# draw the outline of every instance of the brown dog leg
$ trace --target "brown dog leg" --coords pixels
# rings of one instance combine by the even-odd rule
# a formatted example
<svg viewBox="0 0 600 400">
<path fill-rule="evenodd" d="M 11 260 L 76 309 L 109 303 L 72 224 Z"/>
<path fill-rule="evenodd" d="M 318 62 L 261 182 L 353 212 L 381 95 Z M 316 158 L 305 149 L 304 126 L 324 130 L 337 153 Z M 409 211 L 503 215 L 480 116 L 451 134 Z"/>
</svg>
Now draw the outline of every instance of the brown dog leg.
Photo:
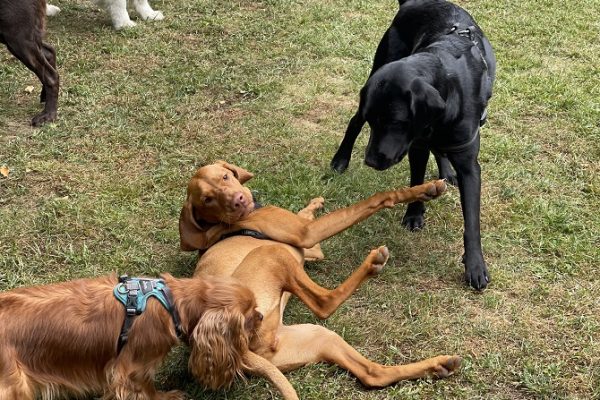
<svg viewBox="0 0 600 400">
<path fill-rule="evenodd" d="M 8 50 L 29 69 L 36 74 L 43 86 L 42 93 L 40 97 L 45 99 L 45 106 L 44 110 L 33 118 L 31 124 L 34 126 L 39 126 L 46 122 L 52 121 L 56 119 L 57 115 L 58 90 L 59 86 L 59 76 L 55 66 L 51 65 L 44 53 L 49 53 L 51 60 L 55 60 L 55 55 L 54 50 L 50 45 L 42 43 L 41 39 L 35 38 L 4 36 Z"/>
<path fill-rule="evenodd" d="M 379 273 L 389 258 L 389 252 L 385 245 L 372 251 L 358 268 L 352 273 L 350 277 L 336 288 L 332 290 L 326 289 L 314 283 L 299 264 L 295 263 L 287 263 L 285 270 L 290 273 L 286 278 L 284 289 L 296 295 L 302 302 L 306 304 L 315 315 L 321 319 L 326 319 L 368 278 Z"/>
<path fill-rule="evenodd" d="M 312 199 L 306 207 L 298 212 L 297 215 L 311 221 L 315 219 L 315 212 L 323 207 L 324 203 L 324 200 L 321 196 L 316 198 Z M 324 255 L 322 251 L 321 247 L 319 243 L 318 243 L 309 249 L 304 249 L 304 259 L 307 261 L 318 261 L 324 259 Z"/>
<path fill-rule="evenodd" d="M 310 221 L 286 210 L 274 207 L 266 207 L 253 212 L 246 219 L 239 222 L 237 226 L 248 229 L 258 230 L 274 240 L 301 248 L 309 249 L 324 240 L 360 222 L 384 208 L 390 208 L 399 203 L 409 203 L 417 201 L 428 201 L 441 195 L 446 190 L 447 184 L 442 180 L 428 182 L 424 184 L 398 190 L 378 193 L 366 199 L 346 208 L 339 209 L 314 220 Z"/>
<path fill-rule="evenodd" d="M 393 366 L 386 366 L 370 361 L 360 354 L 337 334 L 321 326 L 306 324 L 281 327 L 278 333 L 279 345 L 277 351 L 269 360 L 284 372 L 299 368 L 304 365 L 319 362 L 326 362 L 335 364 L 351 372 L 367 387 L 384 387 L 402 380 L 423 378 L 431 376 L 441 378 L 447 377 L 457 370 L 460 365 L 461 358 L 457 356 L 439 356 L 410 364 Z"/>
<path fill-rule="evenodd" d="M 272 301 L 278 301 L 281 297 L 282 311 L 288 298 L 286 293 L 293 293 L 313 311 L 318 318 L 325 319 L 330 315 L 368 278 L 380 272 L 388 258 L 389 253 L 386 247 L 382 247 L 372 250 L 360 267 L 345 281 L 336 288 L 332 290 L 321 287 L 306 274 L 301 263 L 282 245 L 267 245 L 252 250 L 240 265 L 233 276 L 242 281 L 252 290 L 256 293 L 261 293 L 262 298 L 268 298 Z"/>
</svg>

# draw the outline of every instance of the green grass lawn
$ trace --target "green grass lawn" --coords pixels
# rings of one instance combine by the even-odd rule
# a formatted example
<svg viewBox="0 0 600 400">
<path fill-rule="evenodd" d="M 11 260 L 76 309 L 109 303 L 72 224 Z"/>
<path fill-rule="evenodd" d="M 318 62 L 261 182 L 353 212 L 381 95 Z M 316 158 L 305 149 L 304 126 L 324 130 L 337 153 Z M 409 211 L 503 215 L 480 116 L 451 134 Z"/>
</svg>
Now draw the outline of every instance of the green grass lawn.
<svg viewBox="0 0 600 400">
<path fill-rule="evenodd" d="M 21 64 L 0 48 L 0 165 L 11 169 L 7 178 L 0 176 L 0 290 L 112 272 L 153 275 L 165 270 L 184 277 L 192 273 L 197 255 L 179 252 L 177 223 L 187 181 L 199 165 L 222 158 L 255 172 L 249 186 L 260 191 L 262 202 L 298 210 L 312 197 L 325 196 L 327 210 L 345 206 L 372 193 L 409 184 L 406 160 L 387 172 L 375 172 L 362 164 L 367 130 L 359 139 L 350 169 L 343 175 L 333 174 L 327 166 L 357 105 L 359 90 L 368 75 L 377 43 L 397 10 L 396 0 L 153 1 L 154 7 L 165 12 L 166 21 L 144 24 L 124 32 L 113 32 L 107 14 L 84 0 L 55 0 L 63 12 L 48 21 L 48 41 L 56 46 L 61 80 L 58 122 L 34 130 L 27 124 L 38 109 L 39 81 Z M 287 375 L 303 399 L 556 399 L 600 399 L 600 36 L 600 1 L 531 1 L 463 0 L 458 2 L 473 14 L 494 45 L 498 60 L 498 73 L 488 121 L 482 132 L 482 241 L 493 282 L 482 295 L 469 290 L 462 282 L 462 220 L 456 187 L 428 207 L 427 227 L 420 233 L 405 232 L 400 223 L 405 207 L 386 211 L 322 244 L 327 260 L 306 265 L 310 275 L 324 286 L 334 287 L 358 265 L 369 249 L 386 243 L 393 255 L 383 274 L 367 283 L 324 324 L 338 333 L 368 357 L 386 364 L 404 363 L 444 353 L 464 356 L 463 370 L 447 380 L 403 382 L 383 390 L 366 390 L 346 371 L 327 365 L 308 366 Z M 183 388 L 196 399 L 248 399 L 279 398 L 275 390 L 261 379 L 251 378 L 226 392 L 203 391 L 187 374 L 185 349 L 176 349 L 158 378 L 162 388 Z M 317 321 L 301 303 L 292 301 L 285 319 L 291 323 Z M 37 89 L 29 95 L 24 89 L 31 84 Z M 436 177 L 432 161 L 427 176 Z"/>
</svg>

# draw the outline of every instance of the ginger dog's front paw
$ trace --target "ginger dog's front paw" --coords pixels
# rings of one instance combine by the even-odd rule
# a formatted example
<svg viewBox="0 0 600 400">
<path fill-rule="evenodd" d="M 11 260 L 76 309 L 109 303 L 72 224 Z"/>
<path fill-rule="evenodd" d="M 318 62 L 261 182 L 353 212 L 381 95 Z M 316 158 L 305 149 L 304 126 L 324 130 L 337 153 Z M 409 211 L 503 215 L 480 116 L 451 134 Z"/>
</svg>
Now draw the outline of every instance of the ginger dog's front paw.
<svg viewBox="0 0 600 400">
<path fill-rule="evenodd" d="M 323 208 L 324 206 L 324 201 L 325 201 L 323 197 L 317 197 L 312 199 L 309 203 L 306 208 L 310 210 L 311 211 L 316 211 Z"/>
<path fill-rule="evenodd" d="M 369 266 L 369 274 L 374 275 L 379 274 L 382 270 L 389 258 L 389 251 L 386 246 L 382 246 L 376 249 L 371 250 L 365 261 Z"/>
<path fill-rule="evenodd" d="M 428 201 L 438 197 L 442 194 L 447 190 L 447 185 L 445 180 L 436 180 L 432 181 L 413 187 L 421 191 L 417 195 L 418 201 Z"/>
<path fill-rule="evenodd" d="M 434 377 L 441 378 L 445 378 L 451 375 L 458 370 L 462 361 L 461 357 L 455 355 L 453 356 L 441 356 L 435 357 L 434 362 L 435 363 L 431 368 L 431 372 Z"/>
</svg>

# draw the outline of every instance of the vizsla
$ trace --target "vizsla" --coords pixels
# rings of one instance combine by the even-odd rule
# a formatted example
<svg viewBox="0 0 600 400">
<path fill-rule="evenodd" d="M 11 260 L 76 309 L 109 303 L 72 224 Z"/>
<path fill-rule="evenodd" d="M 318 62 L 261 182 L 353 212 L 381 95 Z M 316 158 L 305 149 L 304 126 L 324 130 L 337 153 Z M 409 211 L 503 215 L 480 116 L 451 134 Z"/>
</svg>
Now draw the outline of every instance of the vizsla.
<svg viewBox="0 0 600 400">
<path fill-rule="evenodd" d="M 435 181 L 407 189 L 378 193 L 363 201 L 315 219 L 314 212 L 323 206 L 323 198 L 312 199 L 308 207 L 296 214 L 277 207 L 257 207 L 249 189 L 242 185 L 254 175 L 239 167 L 221 161 L 200 168 L 189 182 L 186 201 L 180 216 L 180 237 L 182 250 L 204 250 L 197 264 L 195 275 L 200 278 L 209 275 L 235 277 L 253 292 L 264 319 L 250 339 L 249 351 L 244 355 L 243 367 L 232 374 L 230 363 L 223 362 L 224 356 L 214 357 L 229 352 L 226 340 L 212 342 L 213 346 L 205 348 L 204 367 L 205 373 L 198 374 L 205 384 L 214 389 L 228 386 L 236 375 L 246 372 L 266 377 L 280 390 L 285 399 L 298 399 L 297 393 L 281 372 L 293 370 L 310 363 L 325 362 L 336 364 L 350 371 L 367 387 L 383 387 L 404 379 L 414 379 L 428 376 L 447 377 L 460 366 L 460 358 L 456 356 L 440 356 L 406 365 L 384 366 L 368 360 L 335 333 L 321 326 L 311 324 L 283 325 L 282 317 L 290 293 L 294 294 L 320 318 L 326 318 L 357 289 L 363 281 L 381 271 L 389 255 L 387 248 L 382 247 L 372 250 L 360 267 L 343 283 L 334 290 L 322 288 L 310 279 L 303 269 L 304 258 L 323 258 L 319 246 L 320 242 L 363 220 L 383 208 L 392 207 L 396 204 L 430 200 L 442 194 L 446 188 L 444 181 Z M 233 359 L 238 355 L 234 354 L 226 358 Z"/>
</svg>

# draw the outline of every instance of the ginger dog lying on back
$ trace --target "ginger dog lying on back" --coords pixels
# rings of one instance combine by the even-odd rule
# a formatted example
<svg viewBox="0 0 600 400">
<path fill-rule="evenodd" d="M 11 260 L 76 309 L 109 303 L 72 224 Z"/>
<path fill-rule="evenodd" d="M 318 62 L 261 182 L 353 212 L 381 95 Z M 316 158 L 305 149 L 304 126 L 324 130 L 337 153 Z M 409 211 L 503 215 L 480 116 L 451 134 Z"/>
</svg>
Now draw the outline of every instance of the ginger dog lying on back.
<svg viewBox="0 0 600 400">
<path fill-rule="evenodd" d="M 296 392 L 281 372 L 296 369 L 304 365 L 322 361 L 336 364 L 352 372 L 367 387 L 383 387 L 404 379 L 414 379 L 429 376 L 446 377 L 458 368 L 461 359 L 456 356 L 440 356 L 407 365 L 385 366 L 367 360 L 335 333 L 321 326 L 309 324 L 285 326 L 282 322 L 283 313 L 290 293 L 295 294 L 320 318 L 327 318 L 350 296 L 363 281 L 381 271 L 389 255 L 387 248 L 381 247 L 372 251 L 361 265 L 347 280 L 334 290 L 324 289 L 311 280 L 303 269 L 304 259 L 322 259 L 319 243 L 370 216 L 379 210 L 396 204 L 430 200 L 442 194 L 446 188 L 444 181 L 439 180 L 410 188 L 376 194 L 356 204 L 315 219 L 314 212 L 323 206 L 323 198 L 317 198 L 297 214 L 277 207 L 258 207 L 254 201 L 249 189 L 242 185 L 254 175 L 239 167 L 220 161 L 199 169 L 188 185 L 187 198 L 181 212 L 179 228 L 182 250 L 205 250 L 198 262 L 195 275 L 200 278 L 210 275 L 235 277 L 255 294 L 259 312 L 265 317 L 253 336 L 248 338 L 249 345 L 242 362 L 234 362 L 240 353 L 230 351 L 231 346 L 224 337 L 215 337 L 204 350 L 204 357 L 198 357 L 207 364 L 198 366 L 207 373 L 198 373 L 199 379 L 213 389 L 228 386 L 236 375 L 246 372 L 266 377 L 281 391 L 285 399 L 298 399 Z M 231 365 L 241 365 L 240 370 L 232 370 Z"/>
</svg>

